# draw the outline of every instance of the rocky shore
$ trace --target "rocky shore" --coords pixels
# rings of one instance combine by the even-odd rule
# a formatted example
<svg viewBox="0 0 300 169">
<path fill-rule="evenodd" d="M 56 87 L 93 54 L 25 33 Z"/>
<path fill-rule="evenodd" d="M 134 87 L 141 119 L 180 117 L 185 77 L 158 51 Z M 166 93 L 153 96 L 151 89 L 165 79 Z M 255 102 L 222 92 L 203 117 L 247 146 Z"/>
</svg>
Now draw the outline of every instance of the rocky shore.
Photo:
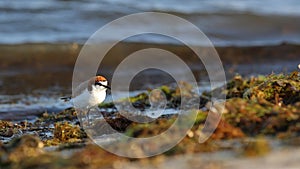
<svg viewBox="0 0 300 169">
<path fill-rule="evenodd" d="M 295 160 L 288 159 L 293 151 L 299 154 L 300 112 L 300 75 L 298 71 L 287 74 L 271 74 L 267 76 L 259 76 L 247 78 L 237 75 L 230 80 L 225 87 L 211 91 L 204 92 L 201 97 L 201 102 L 194 125 L 183 140 L 173 148 L 158 156 L 145 159 L 133 159 L 123 158 L 107 152 L 93 143 L 78 123 L 77 112 L 73 108 L 54 114 L 45 112 L 39 118 L 32 122 L 24 121 L 0 121 L 0 164 L 1 168 L 119 168 L 124 165 L 134 168 L 141 166 L 148 168 L 171 166 L 175 168 L 182 168 L 179 166 L 189 166 L 189 168 L 196 168 L 200 166 L 208 168 L 241 168 L 251 164 L 251 161 L 261 161 L 255 165 L 261 167 L 265 164 L 262 159 L 267 159 L 274 163 L 278 161 L 278 156 L 282 155 L 281 160 L 294 166 L 299 165 Z M 104 124 L 108 124 L 117 131 L 132 137 L 149 137 L 157 135 L 166 130 L 172 125 L 178 116 L 175 114 L 162 116 L 148 124 L 140 124 L 129 120 L 119 114 L 112 103 L 106 103 L 99 106 L 103 112 L 103 118 L 93 122 L 92 126 L 99 128 L 105 133 L 106 129 Z M 198 139 L 203 133 L 202 128 L 209 112 L 212 108 L 216 109 L 217 104 L 213 107 L 209 106 L 212 92 L 220 92 L 226 95 L 225 109 L 222 114 L 221 120 L 213 134 L 205 143 L 199 144 Z M 180 103 L 180 92 L 178 88 L 169 86 L 163 86 L 159 88 L 166 94 L 168 100 L 167 107 L 177 109 Z M 142 93 L 129 99 L 138 110 L 149 106 L 149 99 L 147 93 Z M 185 94 L 193 94 L 192 91 L 185 91 Z M 138 149 L 137 153 L 143 153 L 143 149 Z M 133 146 L 129 143 L 122 146 Z M 188 86 L 188 83 L 183 83 Z"/>
</svg>

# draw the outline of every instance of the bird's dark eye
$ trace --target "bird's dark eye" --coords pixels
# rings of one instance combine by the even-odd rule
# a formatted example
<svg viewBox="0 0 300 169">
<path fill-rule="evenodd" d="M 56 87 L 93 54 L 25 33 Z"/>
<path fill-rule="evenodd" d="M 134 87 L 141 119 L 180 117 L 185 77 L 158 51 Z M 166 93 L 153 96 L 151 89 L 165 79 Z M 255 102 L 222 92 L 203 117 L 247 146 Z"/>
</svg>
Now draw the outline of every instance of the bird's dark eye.
<svg viewBox="0 0 300 169">
<path fill-rule="evenodd" d="M 107 89 L 112 89 L 110 87 L 101 83 L 98 82 L 94 84 L 100 86 L 101 86 Z"/>
</svg>

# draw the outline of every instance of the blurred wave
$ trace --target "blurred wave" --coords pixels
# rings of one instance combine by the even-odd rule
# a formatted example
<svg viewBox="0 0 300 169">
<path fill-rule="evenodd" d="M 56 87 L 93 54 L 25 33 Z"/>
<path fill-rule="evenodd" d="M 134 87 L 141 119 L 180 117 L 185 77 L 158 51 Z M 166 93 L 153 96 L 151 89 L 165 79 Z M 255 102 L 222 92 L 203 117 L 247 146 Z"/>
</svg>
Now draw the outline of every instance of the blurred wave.
<svg viewBox="0 0 300 169">
<path fill-rule="evenodd" d="M 48 42 L 52 43 L 63 42 L 69 42 L 84 43 L 88 38 L 91 35 L 102 26 L 107 23 L 122 16 L 138 12 L 153 11 L 170 13 L 184 18 L 190 21 L 199 27 L 212 41 L 216 45 L 222 46 L 235 45 L 247 46 L 248 45 L 263 45 L 278 44 L 283 42 L 294 43 L 300 43 L 300 22 L 296 22 L 300 19 L 300 1 L 296 0 L 288 0 L 284 1 L 276 0 L 266 0 L 262 1 L 258 0 L 247 1 L 241 0 L 190 0 L 186 1 L 178 0 L 167 0 L 163 1 L 155 0 L 147 0 L 143 1 L 129 0 L 125 1 L 121 0 L 57 0 L 41 1 L 29 0 L 27 1 L 19 0 L 13 1 L 0 1 L 0 44 L 6 44 Z M 174 43 L 167 39 L 163 38 L 159 36 L 147 35 L 142 37 L 136 37 L 130 40 L 137 42 L 168 43 Z M 183 27 L 173 30 L 183 34 L 188 31 Z M 116 30 L 111 30 L 111 34 L 107 38 L 109 40 Z M 145 27 L 152 26 L 148 23 L 143 23 Z M 192 40 L 197 44 L 197 39 Z"/>
</svg>

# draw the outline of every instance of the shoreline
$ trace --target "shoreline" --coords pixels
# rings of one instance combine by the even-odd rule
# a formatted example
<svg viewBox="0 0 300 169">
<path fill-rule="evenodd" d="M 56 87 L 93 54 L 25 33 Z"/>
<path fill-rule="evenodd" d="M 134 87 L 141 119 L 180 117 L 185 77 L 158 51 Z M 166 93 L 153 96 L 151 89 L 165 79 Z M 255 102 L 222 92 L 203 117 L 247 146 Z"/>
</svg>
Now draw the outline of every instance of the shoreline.
<svg viewBox="0 0 300 169">
<path fill-rule="evenodd" d="M 74 64 L 82 46 L 79 44 L 53 44 L 41 43 L 38 44 L 0 45 L 0 60 L 6 61 L 0 63 L 0 86 L 2 89 L 0 92 L 0 98 L 3 98 L 0 103 L 10 106 L 18 106 L 18 102 L 25 105 L 32 105 L 22 111 L 11 109 L 8 110 L 12 112 L 18 112 L 25 115 L 28 111 L 35 115 L 41 112 L 37 110 L 32 111 L 30 107 L 41 107 L 46 110 L 52 111 L 57 108 L 55 103 L 53 103 L 56 99 L 62 96 L 71 94 L 72 76 Z M 227 47 L 215 47 L 223 63 L 227 79 L 233 78 L 236 74 L 240 74 L 245 77 L 261 75 L 266 75 L 272 73 L 288 73 L 297 70 L 297 66 L 300 62 L 300 45 L 287 44 L 275 45 L 277 46 Z M 111 82 L 113 71 L 121 60 L 133 52 L 142 49 L 151 47 L 164 49 L 172 52 L 176 54 L 190 66 L 198 82 L 202 84 L 209 84 L 207 73 L 203 65 L 195 55 L 186 46 L 141 43 L 123 43 L 116 45 L 112 50 L 105 58 L 100 66 L 99 72 L 106 77 Z M 157 87 L 166 84 L 170 84 L 174 83 L 174 79 L 167 74 L 160 71 L 150 70 L 137 75 L 132 82 L 130 88 L 131 91 L 144 90 Z M 45 103 L 46 97 L 48 97 L 47 103 L 51 106 L 40 105 Z M 24 96 L 32 101 L 23 100 Z M 37 103 L 31 102 L 37 99 Z M 176 66 L 171 65 L 171 68 Z M 205 88 L 207 86 L 200 86 Z"/>
<path fill-rule="evenodd" d="M 0 63 L 0 68 L 5 68 L 17 66 L 23 67 L 27 67 L 29 63 L 35 66 L 30 68 L 41 68 L 44 64 L 60 66 L 65 66 L 69 67 L 73 65 L 83 45 L 75 43 L 26 43 L 22 44 L 0 44 L 0 60 L 5 59 L 5 62 Z M 293 60 L 300 60 L 298 56 L 300 55 L 300 44 L 289 44 L 283 43 L 278 45 L 256 46 L 216 46 L 215 48 L 224 64 L 244 64 L 259 63 L 272 60 L 273 61 L 280 61 L 288 59 Z M 194 53 L 187 47 L 182 45 L 170 44 L 146 43 L 122 42 L 113 47 L 106 57 L 114 57 L 115 61 L 123 58 L 121 57 L 127 56 L 136 51 L 147 48 L 159 48 L 170 51 L 181 57 L 185 62 L 193 61 Z M 115 62 L 107 62 L 108 66 L 113 66 Z M 34 64 L 39 61 L 39 65 Z M 65 58 L 62 61 L 61 58 Z M 28 59 L 34 59 L 31 61 Z"/>
<path fill-rule="evenodd" d="M 0 45 L 0 60 L 6 61 L 0 63 L 1 74 L 0 75 L 0 86 L 4 89 L 0 94 L 23 93 L 36 89 L 46 89 L 52 86 L 59 86 L 65 88 L 70 88 L 72 79 L 73 68 L 82 45 L 74 43 L 66 44 L 53 44 L 41 43 L 39 44 L 28 44 L 6 45 Z M 223 64 L 227 78 L 231 78 L 236 74 L 240 74 L 244 76 L 266 75 L 272 72 L 279 73 L 288 73 L 297 70 L 297 67 L 300 62 L 300 45 L 286 44 L 272 46 L 230 47 L 215 47 Z M 145 48 L 160 48 L 172 52 L 181 58 L 192 69 L 197 81 L 207 81 L 207 73 L 202 63 L 196 55 L 188 48 L 184 46 L 161 44 L 139 43 L 120 43 L 115 46 L 105 57 L 99 67 L 99 73 L 105 76 L 110 81 L 114 70 L 121 61 L 133 52 Z M 148 81 L 159 85 L 159 82 L 152 82 L 155 76 L 159 77 L 167 82 L 173 81 L 165 74 L 162 75 L 160 71 L 150 71 L 141 75 Z M 138 87 L 143 85 L 141 78 L 137 78 L 133 89 L 138 90 Z M 14 82 L 16 78 L 20 80 L 18 84 L 21 84 L 27 90 L 24 90 L 15 85 L 8 85 Z"/>
</svg>

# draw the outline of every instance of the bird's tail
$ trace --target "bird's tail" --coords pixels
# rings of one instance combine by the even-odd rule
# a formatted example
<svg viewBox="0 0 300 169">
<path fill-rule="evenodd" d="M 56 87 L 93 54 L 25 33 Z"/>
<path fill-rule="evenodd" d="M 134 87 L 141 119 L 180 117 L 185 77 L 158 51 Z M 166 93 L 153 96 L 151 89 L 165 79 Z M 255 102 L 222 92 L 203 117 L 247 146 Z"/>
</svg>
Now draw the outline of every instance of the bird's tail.
<svg viewBox="0 0 300 169">
<path fill-rule="evenodd" d="M 66 97 L 61 97 L 60 99 L 66 102 L 71 100 L 72 97 L 70 96 Z"/>
</svg>

